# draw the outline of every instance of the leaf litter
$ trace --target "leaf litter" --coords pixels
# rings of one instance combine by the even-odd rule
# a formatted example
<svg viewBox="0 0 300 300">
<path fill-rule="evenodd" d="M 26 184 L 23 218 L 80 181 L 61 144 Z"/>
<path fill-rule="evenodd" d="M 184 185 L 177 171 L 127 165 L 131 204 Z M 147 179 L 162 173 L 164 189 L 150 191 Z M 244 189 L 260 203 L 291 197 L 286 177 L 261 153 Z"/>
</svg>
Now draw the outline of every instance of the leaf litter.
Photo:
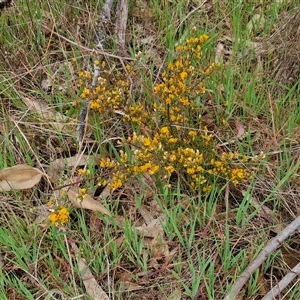
<svg viewBox="0 0 300 300">
<path fill-rule="evenodd" d="M 139 211 L 140 212 L 144 220 L 141 226 L 136 227 L 137 232 L 148 239 L 146 245 L 152 249 L 155 244 L 151 246 L 151 242 L 156 241 L 163 237 L 163 231 L 161 227 L 164 222 L 160 215 L 152 216 L 150 212 L 144 207 Z M 93 198 L 89 196 L 88 201 L 83 202 L 85 207 L 82 206 L 83 201 L 78 201 L 78 197 L 76 196 L 78 193 L 76 187 L 69 190 L 68 196 L 72 203 L 77 207 L 90 209 L 98 211 L 108 215 L 110 214 L 104 206 L 98 204 L 96 205 Z M 35 177 L 34 172 L 29 182 L 25 181 L 24 185 L 16 183 L 9 184 L 7 178 L 5 179 L 6 185 L 4 183 L 4 187 L 8 190 L 13 186 L 19 187 L 20 189 L 33 187 L 40 182 L 39 174 L 37 172 Z M 45 119 L 49 121 L 49 119 L 59 120 L 60 116 L 54 112 L 54 115 L 47 115 L 47 111 L 49 107 L 40 108 L 36 102 L 32 109 L 41 115 Z M 62 163 L 66 158 L 58 158 L 57 165 L 55 162 L 53 168 L 58 165 L 60 170 L 67 169 L 71 166 L 75 166 L 72 161 L 72 156 L 70 155 L 67 159 L 67 163 Z M 260 217 L 265 218 L 266 211 L 269 218 L 274 216 L 268 211 L 266 206 L 262 206 L 260 202 L 255 199 L 252 204 L 256 209 L 260 206 L 262 213 L 260 213 Z M 237 138 L 242 138 L 245 132 L 244 126 L 242 123 L 236 124 Z M 174 298 L 180 300 L 181 294 L 174 293 Z M 169 250 L 159 250 L 162 254 L 166 255 Z M 134 290 L 134 283 L 127 288 Z M 155 56 L 160 57 L 159 52 L 154 52 Z M 86 287 L 88 293 L 91 295 L 90 289 Z M 147 45 L 147 40 L 145 40 L 143 44 Z M 84 165 L 86 161 L 79 162 Z M 136 290 L 141 286 L 137 285 Z M 161 59 L 158 64 L 159 66 L 161 63 Z M 92 274 L 91 278 L 95 279 Z M 96 287 L 91 289 L 97 290 Z M 172 294 L 171 292 L 170 298 L 172 298 Z M 255 206 L 256 201 L 258 206 Z M 107 192 L 111 194 L 111 191 Z"/>
<path fill-rule="evenodd" d="M 5 191 L 29 189 L 33 187 L 40 182 L 42 177 L 47 175 L 38 169 L 25 164 L 21 164 L 12 167 L 6 168 L 0 171 L 0 191 L 5 192 Z"/>
<path fill-rule="evenodd" d="M 78 190 L 74 189 L 76 188 L 70 187 L 67 193 L 69 199 L 74 206 L 74 207 L 79 208 L 87 209 L 100 212 L 106 215 L 111 216 L 111 213 L 98 201 L 94 200 L 91 196 L 87 194 L 81 200 L 80 197 L 78 195 Z"/>
</svg>

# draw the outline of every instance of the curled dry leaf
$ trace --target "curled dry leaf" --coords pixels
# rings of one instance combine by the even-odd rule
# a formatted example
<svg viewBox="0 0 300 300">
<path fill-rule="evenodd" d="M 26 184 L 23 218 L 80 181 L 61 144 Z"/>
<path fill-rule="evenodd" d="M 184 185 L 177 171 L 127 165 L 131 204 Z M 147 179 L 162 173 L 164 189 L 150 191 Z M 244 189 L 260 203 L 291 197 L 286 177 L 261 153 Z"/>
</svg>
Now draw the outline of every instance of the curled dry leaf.
<svg viewBox="0 0 300 300">
<path fill-rule="evenodd" d="M 77 191 L 73 188 L 70 188 L 68 192 L 68 197 L 69 199 L 75 207 L 79 208 L 90 209 L 88 210 L 98 211 L 106 215 L 111 216 L 110 212 L 99 202 L 93 199 L 91 196 L 87 195 L 82 199 L 79 198 L 78 195 Z"/>
<path fill-rule="evenodd" d="M 236 137 L 239 139 L 243 138 L 245 134 L 245 128 L 242 123 L 238 120 L 237 119 L 235 123 L 237 132 Z"/>
<path fill-rule="evenodd" d="M 146 237 L 156 238 L 163 237 L 164 233 L 163 229 L 161 224 L 165 223 L 164 218 L 162 217 L 157 219 L 152 220 L 149 224 L 143 224 L 142 226 L 136 227 L 136 232 Z"/>
<path fill-rule="evenodd" d="M 71 246 L 75 254 L 78 266 L 80 277 L 82 280 L 86 290 L 87 294 L 94 300 L 109 300 L 109 298 L 102 288 L 99 285 L 96 279 L 89 268 L 87 263 L 84 258 L 80 258 L 80 251 L 77 246 L 73 243 L 72 242 Z"/>
<path fill-rule="evenodd" d="M 0 171 L 0 192 L 9 191 L 13 189 L 18 190 L 28 189 L 31 188 L 39 182 L 44 174 L 43 172 L 38 169 L 25 164 L 22 164 L 7 168 Z"/>
<path fill-rule="evenodd" d="M 66 117 L 59 113 L 54 110 L 49 106 L 47 104 L 37 100 L 32 97 L 31 98 L 25 97 L 23 97 L 23 101 L 27 106 L 30 109 L 34 111 L 46 120 L 50 121 L 51 120 L 55 120 L 59 122 L 69 122 L 69 121 Z"/>
<path fill-rule="evenodd" d="M 217 46 L 216 47 L 215 62 L 221 62 L 221 63 L 223 62 L 225 49 L 224 44 L 222 42 L 218 42 Z"/>
</svg>

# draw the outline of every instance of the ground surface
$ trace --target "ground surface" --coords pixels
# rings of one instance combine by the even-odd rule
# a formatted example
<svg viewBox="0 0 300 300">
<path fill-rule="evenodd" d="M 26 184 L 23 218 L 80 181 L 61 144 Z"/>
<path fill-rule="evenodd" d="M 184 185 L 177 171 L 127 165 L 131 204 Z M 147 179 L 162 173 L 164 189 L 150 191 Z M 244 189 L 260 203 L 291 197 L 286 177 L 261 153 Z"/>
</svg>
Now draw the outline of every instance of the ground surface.
<svg viewBox="0 0 300 300">
<path fill-rule="evenodd" d="M 121 1 L 103 9 L 103 1 L 22 1 L 13 1 L 0 11 L 0 169 L 22 164 L 36 167 L 46 175 L 32 188 L 0 192 L 1 209 L 0 216 L 0 299 L 223 299 L 241 273 L 258 254 L 267 242 L 299 215 L 299 88 L 300 10 L 295 1 L 182 1 Z M 299 233 L 295 232 L 253 274 L 236 299 L 261 299 L 300 259 Z M 299 279 L 297 277 L 288 287 L 280 292 L 280 299 L 300 299 Z M 197 42 L 191 39 L 205 35 L 211 36 L 207 42 L 201 43 L 202 55 L 192 52 Z M 0 185 L 7 181 L 0 172 Z M 175 94 L 174 100 L 167 97 Z"/>
</svg>

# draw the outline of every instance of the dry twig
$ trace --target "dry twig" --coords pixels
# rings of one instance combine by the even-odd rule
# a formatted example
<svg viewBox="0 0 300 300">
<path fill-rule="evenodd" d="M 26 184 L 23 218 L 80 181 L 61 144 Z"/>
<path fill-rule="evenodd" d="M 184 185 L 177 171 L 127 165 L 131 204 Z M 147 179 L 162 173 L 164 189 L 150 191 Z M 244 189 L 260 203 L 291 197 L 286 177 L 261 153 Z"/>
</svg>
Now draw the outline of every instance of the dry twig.
<svg viewBox="0 0 300 300">
<path fill-rule="evenodd" d="M 231 289 L 226 295 L 223 300 L 235 300 L 238 294 L 250 277 L 260 266 L 267 258 L 271 254 L 279 247 L 284 240 L 285 240 L 292 234 L 300 227 L 300 216 L 299 216 L 286 227 L 275 237 L 264 247 L 261 252 L 249 265 L 242 273 L 236 282 Z M 284 282 L 286 285 L 292 280 L 293 280 L 292 276 L 288 276 L 288 279 Z M 298 269 L 295 271 L 299 272 Z"/>
<path fill-rule="evenodd" d="M 296 278 L 300 273 L 300 263 L 298 263 L 289 273 L 284 276 L 280 282 L 269 291 L 267 295 L 266 295 L 260 300 L 270 300 L 274 299 L 274 297 L 278 296 L 283 290 L 283 289 L 287 287 L 290 282 Z"/>
</svg>

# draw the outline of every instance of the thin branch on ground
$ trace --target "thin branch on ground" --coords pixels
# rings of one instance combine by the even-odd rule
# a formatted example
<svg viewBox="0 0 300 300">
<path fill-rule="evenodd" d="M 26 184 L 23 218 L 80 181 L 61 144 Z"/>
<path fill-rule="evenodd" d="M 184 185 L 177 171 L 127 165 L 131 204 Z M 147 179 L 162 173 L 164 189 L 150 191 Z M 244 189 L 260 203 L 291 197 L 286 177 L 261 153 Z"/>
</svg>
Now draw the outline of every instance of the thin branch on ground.
<svg viewBox="0 0 300 300">
<path fill-rule="evenodd" d="M 261 300 L 270 300 L 274 299 L 274 297 L 278 296 L 284 289 L 285 288 L 300 274 L 300 263 L 298 263 L 290 272 L 283 277 L 281 281 L 268 292 Z"/>
<path fill-rule="evenodd" d="M 207 0 L 204 0 L 201 4 L 192 10 L 185 16 L 184 17 L 181 21 L 179 25 L 177 27 L 175 31 L 175 35 L 176 33 L 177 35 L 178 31 L 183 24 L 188 20 L 190 16 L 197 12 L 205 3 L 206 5 Z"/>
<path fill-rule="evenodd" d="M 286 227 L 275 237 L 270 241 L 256 258 L 250 264 L 243 272 L 238 279 L 231 289 L 226 295 L 223 300 L 235 300 L 238 294 L 250 277 L 260 266 L 267 258 L 271 254 L 292 234 L 300 227 L 300 216 L 299 216 Z"/>
</svg>

